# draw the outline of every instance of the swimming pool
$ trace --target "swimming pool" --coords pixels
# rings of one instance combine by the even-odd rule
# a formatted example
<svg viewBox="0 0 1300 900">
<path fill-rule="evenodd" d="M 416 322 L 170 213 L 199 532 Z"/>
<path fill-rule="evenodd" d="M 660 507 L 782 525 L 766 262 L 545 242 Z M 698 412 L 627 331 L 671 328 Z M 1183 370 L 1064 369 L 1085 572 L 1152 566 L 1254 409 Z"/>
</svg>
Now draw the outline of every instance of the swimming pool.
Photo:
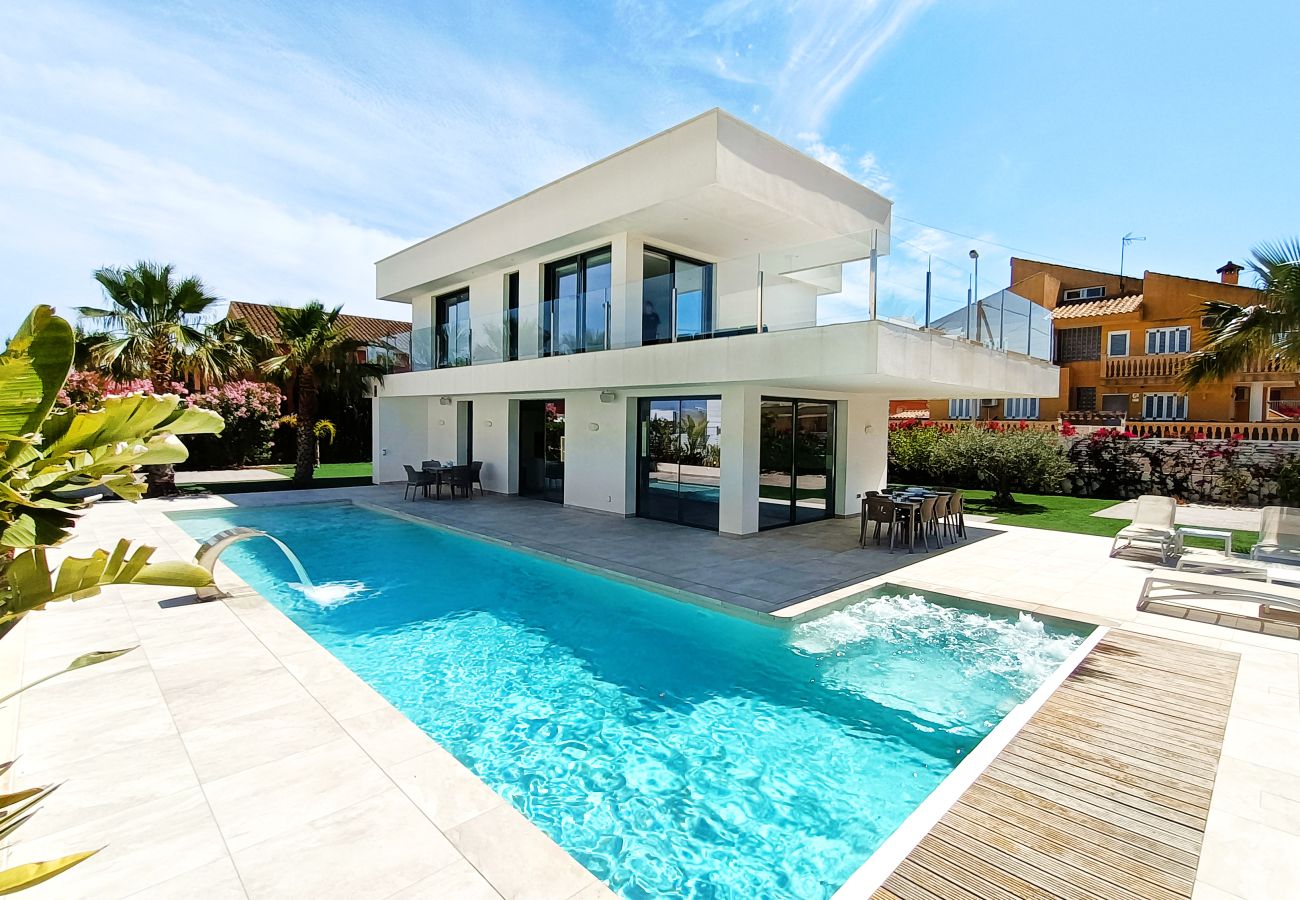
<svg viewBox="0 0 1300 900">
<path fill-rule="evenodd" d="M 330 504 L 178 514 L 175 521 L 198 540 L 237 524 L 273 532 L 297 552 L 315 582 L 357 582 L 365 586 L 342 603 L 322 607 L 288 585 L 296 576 L 275 545 L 261 540 L 239 544 L 222 556 L 241 576 L 623 897 L 710 898 L 829 897 L 1008 711 L 1028 696 L 1080 644 L 1088 626 L 1034 619 L 975 605 L 939 604 L 912 594 L 864 600 L 797 626 L 767 624 L 709 609 L 512 549 L 354 506 Z"/>
</svg>

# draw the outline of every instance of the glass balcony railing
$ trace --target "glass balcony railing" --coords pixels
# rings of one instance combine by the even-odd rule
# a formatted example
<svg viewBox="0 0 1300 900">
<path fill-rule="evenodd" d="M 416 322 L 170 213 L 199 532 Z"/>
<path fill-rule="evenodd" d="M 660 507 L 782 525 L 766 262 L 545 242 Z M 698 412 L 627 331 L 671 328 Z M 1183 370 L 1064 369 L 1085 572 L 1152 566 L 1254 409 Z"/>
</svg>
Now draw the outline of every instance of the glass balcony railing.
<svg viewBox="0 0 1300 900">
<path fill-rule="evenodd" d="M 932 292 L 927 272 L 910 259 L 882 256 L 889 248 L 889 234 L 869 232 L 818 243 L 691 267 L 688 275 L 662 275 L 467 318 L 450 325 L 415 329 L 411 336 L 411 367 L 415 370 L 487 364 L 764 332 L 772 332 L 875 319 L 910 328 L 923 327 L 998 350 L 1049 361 L 1052 343 L 1051 312 L 1006 289 L 966 304 L 954 297 L 955 275 Z M 931 318 L 931 303 L 950 312 Z"/>
</svg>

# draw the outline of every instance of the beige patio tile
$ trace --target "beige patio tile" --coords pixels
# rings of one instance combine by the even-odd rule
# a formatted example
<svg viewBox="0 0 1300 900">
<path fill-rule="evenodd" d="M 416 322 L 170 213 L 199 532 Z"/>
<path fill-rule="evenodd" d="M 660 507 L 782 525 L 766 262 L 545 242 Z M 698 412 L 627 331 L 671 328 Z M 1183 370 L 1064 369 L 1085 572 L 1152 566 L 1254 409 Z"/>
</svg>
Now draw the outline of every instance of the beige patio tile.
<svg viewBox="0 0 1300 900">
<path fill-rule="evenodd" d="M 1197 878 L 1211 886 L 1245 898 L 1281 898 L 1294 896 L 1295 886 L 1300 883 L 1300 854 L 1296 853 L 1296 836 L 1247 819 L 1212 810 L 1208 821 Z"/>
<path fill-rule="evenodd" d="M 13 861 L 52 858 L 76 851 L 103 846 L 102 852 L 56 878 L 23 892 L 24 900 L 65 900 L 76 897 L 117 900 L 223 858 L 227 853 L 199 786 L 143 804 L 123 808 L 120 812 L 82 823 L 34 841 L 19 843 Z"/>
<path fill-rule="evenodd" d="M 223 855 L 223 858 L 131 895 L 129 900 L 209 900 L 244 900 L 247 896 L 242 883 L 231 859 Z"/>
<path fill-rule="evenodd" d="M 433 898 L 454 898 L 458 900 L 502 900 L 501 896 L 474 867 L 462 858 L 433 874 L 391 896 L 390 900 L 429 900 Z"/>
<path fill-rule="evenodd" d="M 278 706 L 259 710 L 218 723 L 188 730 L 182 736 L 200 782 L 206 783 L 347 737 L 344 729 L 313 698 L 304 695 Z"/>
<path fill-rule="evenodd" d="M 192 730 L 227 722 L 292 701 L 309 699 L 307 693 L 292 675 L 281 668 L 224 677 L 212 677 L 208 683 L 198 683 L 181 690 L 164 690 L 164 696 L 178 727 L 183 734 Z"/>
<path fill-rule="evenodd" d="M 344 719 L 339 723 L 380 766 L 387 768 L 403 761 L 427 752 L 437 746 L 428 735 L 393 707 L 387 704 L 379 708 Z"/>
<path fill-rule="evenodd" d="M 447 835 L 458 849 L 506 900 L 566 900 L 595 881 L 591 874 L 509 804 L 502 804 L 450 830 Z"/>
<path fill-rule="evenodd" d="M 458 854 L 446 837 L 427 820 L 401 792 L 392 787 L 304 824 L 269 840 L 234 850 L 235 863 L 250 898 L 276 900 L 295 898 L 358 900 L 387 898 L 436 874 L 458 861 Z M 427 894 L 430 900 L 441 897 L 451 900 L 456 894 Z"/>
<path fill-rule="evenodd" d="M 205 789 L 215 819 L 232 851 L 248 847 L 289 831 L 295 830 L 320 817 L 337 811 L 390 788 L 391 783 L 369 757 L 347 736 L 305 751 L 254 767 L 206 784 Z"/>
<path fill-rule="evenodd" d="M 472 819 L 506 802 L 452 755 L 434 743 L 425 753 L 389 767 L 387 773 L 424 813 L 442 830 L 447 831 Z"/>
<path fill-rule="evenodd" d="M 87 751 L 86 755 L 49 759 L 40 747 L 32 746 L 16 760 L 13 770 L 13 784 L 25 787 L 59 783 L 59 788 L 42 804 L 40 813 L 23 826 L 20 836 L 28 840 L 76 826 L 116 812 L 175 795 L 198 784 L 179 735 L 174 734 L 104 752 Z"/>
</svg>

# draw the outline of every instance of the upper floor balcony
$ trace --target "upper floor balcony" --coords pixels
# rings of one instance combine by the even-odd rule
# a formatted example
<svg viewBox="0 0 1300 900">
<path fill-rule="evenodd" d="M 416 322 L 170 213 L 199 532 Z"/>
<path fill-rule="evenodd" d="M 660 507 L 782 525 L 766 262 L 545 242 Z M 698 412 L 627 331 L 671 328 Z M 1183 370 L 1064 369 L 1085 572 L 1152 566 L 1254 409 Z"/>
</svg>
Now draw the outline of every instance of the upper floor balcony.
<svg viewBox="0 0 1300 900">
<path fill-rule="evenodd" d="M 868 322 L 881 322 L 894 329 L 950 338 L 981 349 L 1047 362 L 1053 342 L 1050 312 L 1009 291 L 1001 291 L 931 321 L 885 315 L 881 310 L 881 293 L 890 298 L 910 273 L 902 265 L 892 270 L 880 248 L 888 246 L 888 235 L 874 231 L 810 245 L 713 262 L 677 261 L 670 271 L 612 285 L 599 273 L 586 279 L 586 291 L 580 278 L 551 290 L 552 279 L 542 278 L 542 301 L 517 303 L 509 289 L 493 311 L 476 313 L 467 299 L 436 307 L 431 317 L 442 321 L 412 330 L 410 351 L 412 372 L 505 366 L 562 357 L 588 357 L 615 351 L 642 350 L 696 344 L 699 357 L 722 354 L 718 340 L 755 335 L 759 349 L 768 336 Z M 532 367 L 529 378 L 537 378 L 548 370 Z M 666 349 L 658 355 L 682 360 Z"/>
<path fill-rule="evenodd" d="M 1116 382 L 1172 383 L 1178 379 L 1191 356 L 1190 352 L 1119 357 L 1109 357 L 1105 358 L 1102 377 L 1106 380 Z"/>
</svg>

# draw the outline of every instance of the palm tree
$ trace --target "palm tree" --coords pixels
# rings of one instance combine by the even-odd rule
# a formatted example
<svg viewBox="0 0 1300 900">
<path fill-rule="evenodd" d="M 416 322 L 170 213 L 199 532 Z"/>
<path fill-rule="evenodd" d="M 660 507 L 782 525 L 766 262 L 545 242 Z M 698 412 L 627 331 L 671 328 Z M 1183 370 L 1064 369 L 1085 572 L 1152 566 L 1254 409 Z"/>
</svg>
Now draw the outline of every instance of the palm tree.
<svg viewBox="0 0 1300 900">
<path fill-rule="evenodd" d="M 1254 258 L 1250 265 L 1263 293 L 1262 302 L 1244 307 L 1212 299 L 1203 304 L 1202 313 L 1207 321 L 1208 341 L 1201 350 L 1193 354 L 1182 375 L 1183 385 L 1189 389 L 1208 381 L 1220 381 L 1232 377 L 1250 363 L 1258 361 L 1277 362 L 1292 370 L 1300 370 L 1300 239 L 1262 244 L 1251 251 Z"/>
<path fill-rule="evenodd" d="M 200 320 L 220 299 L 207 291 L 200 279 L 194 276 L 178 279 L 171 265 L 142 261 L 129 268 L 104 267 L 94 273 L 110 305 L 106 307 L 83 307 L 78 310 L 83 317 L 94 321 L 103 334 L 96 337 L 90 348 L 91 361 L 120 377 L 148 378 L 155 393 L 166 394 L 180 377 L 197 376 L 219 382 L 229 371 L 251 363 L 242 344 L 224 342 Z M 148 466 L 148 497 L 176 494 L 174 467 L 170 465 Z"/>
<path fill-rule="evenodd" d="M 371 381 L 381 383 L 388 370 L 386 365 L 363 361 L 361 352 L 370 346 L 366 342 L 349 338 L 340 320 L 341 306 L 328 311 L 320 302 L 312 301 L 300 308 L 276 307 L 275 312 L 279 329 L 278 354 L 262 363 L 263 370 L 291 384 L 296 400 L 294 418 L 297 446 L 294 482 L 300 484 L 310 483 L 315 465 L 319 397 L 322 392 L 330 392 L 344 402 L 358 402 L 368 395 Z"/>
</svg>

